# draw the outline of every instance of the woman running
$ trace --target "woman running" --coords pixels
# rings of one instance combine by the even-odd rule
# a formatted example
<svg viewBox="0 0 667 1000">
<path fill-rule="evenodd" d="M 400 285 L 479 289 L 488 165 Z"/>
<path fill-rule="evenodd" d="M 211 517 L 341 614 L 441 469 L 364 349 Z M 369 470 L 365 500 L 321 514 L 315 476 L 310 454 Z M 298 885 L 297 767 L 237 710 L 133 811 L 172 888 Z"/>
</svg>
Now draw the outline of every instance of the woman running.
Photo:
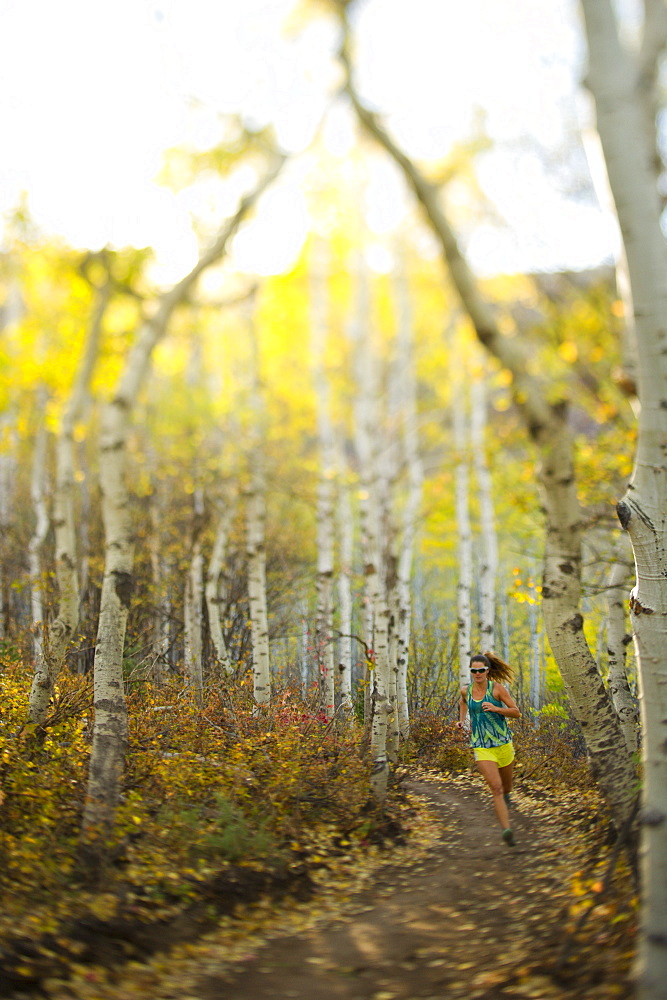
<svg viewBox="0 0 667 1000">
<path fill-rule="evenodd" d="M 463 728 L 467 713 L 470 717 L 471 735 L 470 745 L 473 749 L 477 767 L 485 779 L 492 793 L 495 813 L 502 829 L 502 839 L 509 846 L 515 846 L 514 835 L 510 825 L 508 808 L 513 777 L 514 750 L 506 718 L 519 719 L 521 713 L 505 686 L 500 681 L 508 682 L 512 677 L 512 671 L 508 664 L 492 653 L 473 655 L 470 662 L 471 684 L 461 689 L 459 728 Z"/>
</svg>

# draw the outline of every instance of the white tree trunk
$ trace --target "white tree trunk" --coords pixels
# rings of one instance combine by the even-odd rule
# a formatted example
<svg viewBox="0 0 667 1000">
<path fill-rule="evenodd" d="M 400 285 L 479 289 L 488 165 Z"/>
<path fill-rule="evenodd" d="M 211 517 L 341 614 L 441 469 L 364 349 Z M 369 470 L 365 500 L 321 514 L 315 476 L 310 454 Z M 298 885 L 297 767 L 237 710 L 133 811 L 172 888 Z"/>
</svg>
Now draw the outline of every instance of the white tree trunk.
<svg viewBox="0 0 667 1000">
<path fill-rule="evenodd" d="M 339 623 L 341 636 L 338 646 L 338 665 L 341 706 L 347 711 L 352 710 L 352 601 L 351 582 L 353 551 L 353 529 L 352 508 L 348 486 L 340 477 L 337 511 L 337 523 L 339 542 L 339 564 L 338 581 Z"/>
<path fill-rule="evenodd" d="M 632 638 L 626 627 L 626 600 L 632 576 L 633 565 L 631 561 L 626 538 L 622 535 L 616 547 L 615 559 L 610 572 L 607 587 L 607 626 L 606 630 L 608 666 L 608 687 L 621 724 L 627 747 L 630 753 L 636 753 L 638 746 L 638 715 L 636 701 L 630 689 L 626 669 L 626 651 L 628 643 Z"/>
<path fill-rule="evenodd" d="M 387 751 L 388 760 L 393 764 L 397 764 L 401 734 L 399 700 L 399 683 L 398 638 L 396 626 L 398 620 L 398 599 L 397 580 L 395 577 L 387 588 L 388 651 L 388 697 L 393 710 L 389 720 Z M 407 697 L 405 704 L 406 716 L 405 732 L 409 732 L 409 718 L 407 714 Z"/>
<path fill-rule="evenodd" d="M 164 551 L 164 540 L 162 536 L 162 528 L 164 508 L 164 500 L 162 488 L 158 478 L 154 477 L 152 492 L 149 503 L 149 513 L 151 525 L 150 546 L 152 581 L 154 596 L 154 610 L 152 615 L 153 679 L 158 686 L 164 682 L 171 644 L 171 619 L 172 611 L 169 582 L 169 567 Z"/>
<path fill-rule="evenodd" d="M 45 634 L 44 611 L 43 574 L 41 553 L 50 525 L 50 521 L 46 499 L 46 481 L 47 433 L 45 425 L 41 425 L 37 431 L 33 456 L 31 483 L 31 497 L 35 519 L 35 527 L 28 546 L 34 662 L 34 675 L 33 686 L 47 671 L 44 650 L 44 638 Z"/>
<path fill-rule="evenodd" d="M 317 606 L 316 617 L 315 650 L 319 678 L 320 694 L 320 709 L 328 718 L 332 718 L 335 710 L 335 670 L 335 650 L 333 638 L 333 585 L 334 563 L 334 511 L 333 480 L 325 474 L 320 481 L 318 491 L 317 514 Z"/>
<path fill-rule="evenodd" d="M 531 602 L 528 606 L 528 613 L 530 632 L 530 691 L 529 698 L 531 707 L 536 716 L 542 706 L 542 670 L 540 645 L 538 629 L 538 619 L 537 606 Z"/>
<path fill-rule="evenodd" d="M 129 493 L 126 483 L 128 420 L 138 387 L 127 368 L 114 399 L 103 408 L 100 447 L 100 481 L 105 542 L 105 561 L 95 655 L 94 678 L 94 730 L 83 822 L 84 854 L 92 865 L 97 863 L 102 840 L 109 832 L 120 793 L 128 731 L 122 667 L 125 630 L 131 595 L 133 556 Z"/>
<path fill-rule="evenodd" d="M 251 625 L 254 699 L 257 706 L 263 706 L 269 703 L 271 695 L 270 653 L 266 588 L 265 523 L 265 486 L 263 474 L 255 457 L 255 463 L 246 497 L 246 544 L 249 610 Z"/>
<path fill-rule="evenodd" d="M 99 351 L 103 319 L 109 300 L 109 282 L 98 291 L 84 352 L 63 416 L 56 443 L 56 478 L 53 510 L 56 574 L 59 604 L 55 619 L 48 624 L 45 635 L 45 656 L 41 671 L 36 671 L 30 694 L 29 709 L 29 720 L 39 725 L 45 721 L 55 682 L 68 647 L 75 635 L 79 619 L 80 594 L 77 561 L 74 501 L 75 477 L 75 426 L 82 419 L 89 396 L 89 387 Z"/>
<path fill-rule="evenodd" d="M 416 533 L 422 504 L 424 476 L 418 429 L 413 322 L 407 277 L 402 270 L 395 282 L 395 294 L 398 314 L 397 345 L 398 382 L 401 411 L 403 459 L 407 472 L 407 496 L 403 512 L 401 537 L 397 569 L 397 711 L 400 730 L 403 738 L 408 738 L 410 725 L 407 682 L 410 651 L 412 609 L 411 598 L 411 582 Z"/>
<path fill-rule="evenodd" d="M 377 535 L 379 580 L 384 609 L 378 609 L 377 613 L 386 615 L 387 670 L 386 691 L 389 707 L 386 750 L 388 762 L 393 765 L 397 762 L 400 737 L 399 717 L 397 709 L 398 665 L 397 623 L 398 619 L 398 552 L 399 540 L 394 511 L 396 485 L 399 475 L 399 438 L 394 427 L 395 422 L 394 405 L 399 393 L 396 365 L 383 401 L 391 400 L 391 414 L 378 402 L 374 448 L 375 454 L 375 482 L 374 491 L 377 498 Z M 373 360 L 377 367 L 379 376 L 379 363 Z"/>
<path fill-rule="evenodd" d="M 618 507 L 619 518 L 632 543 L 636 568 L 636 584 L 630 601 L 640 681 L 643 732 L 644 780 L 641 816 L 643 885 L 638 976 L 639 1000 L 664 1000 L 667 996 L 667 663 L 667 459 L 667 249 L 661 227 L 661 203 L 655 180 L 655 132 L 647 138 L 645 96 L 640 90 L 646 67 L 621 43 L 611 0 L 582 0 L 589 50 L 589 86 L 596 102 L 597 124 L 624 243 L 631 289 L 638 356 L 637 381 L 640 406 L 637 452 L 631 485 Z M 654 45 L 650 20 L 646 27 L 642 56 Z"/>
<path fill-rule="evenodd" d="M 618 827 L 622 826 L 631 809 L 635 778 L 633 762 L 627 751 L 616 713 L 584 634 L 583 619 L 579 606 L 581 595 L 581 552 L 582 516 L 577 497 L 574 467 L 574 447 L 566 413 L 555 410 L 549 424 L 535 430 L 542 457 L 540 480 L 548 527 L 546 538 L 542 602 L 545 625 L 551 647 L 561 672 L 573 713 L 584 729 L 587 746 L 596 776 L 611 805 Z"/>
<path fill-rule="evenodd" d="M 103 862 L 106 837 L 110 831 L 120 793 L 128 731 L 122 669 L 124 641 L 132 587 L 133 554 L 129 491 L 127 486 L 128 440 L 132 413 L 147 373 L 154 348 L 166 333 L 174 310 L 194 288 L 201 274 L 225 255 L 230 241 L 244 218 L 282 166 L 282 160 L 258 182 L 254 191 L 243 199 L 235 215 L 224 224 L 211 247 L 201 257 L 190 273 L 161 297 L 153 317 L 139 330 L 111 399 L 102 410 L 100 440 L 100 480 L 105 538 L 105 560 L 94 668 L 94 723 L 89 775 L 82 827 L 84 853 L 91 867 Z"/>
<path fill-rule="evenodd" d="M 188 682 L 195 699 L 200 704 L 203 699 L 204 680 L 203 663 L 203 631 L 204 561 L 201 534 L 202 523 L 204 512 L 204 499 L 200 489 L 195 489 L 193 514 L 194 522 L 191 559 L 187 576 L 184 606 L 185 632 L 185 671 Z"/>
<path fill-rule="evenodd" d="M 336 473 L 335 444 L 330 409 L 330 390 L 326 367 L 326 353 L 329 305 L 327 291 L 327 268 L 323 245 L 316 244 L 311 281 L 311 305 L 312 367 L 316 401 L 320 466 L 317 499 L 317 601 L 315 639 L 315 651 L 320 687 L 320 708 L 327 718 L 332 718 L 335 710 L 335 652 L 333 633 L 334 536 L 334 500 Z"/>
<path fill-rule="evenodd" d="M 388 775 L 387 744 L 388 726 L 393 707 L 390 701 L 389 678 L 388 611 L 380 558 L 380 492 L 377 448 L 379 380 L 371 333 L 368 327 L 370 313 L 368 279 L 362 264 L 358 262 L 355 271 L 357 283 L 358 300 L 349 330 L 353 347 L 356 379 L 355 434 L 359 481 L 360 512 L 365 581 L 364 592 L 366 619 L 365 643 L 373 650 L 373 667 L 369 679 L 371 710 L 371 753 L 374 761 L 372 783 L 373 793 L 379 801 L 384 801 Z"/>
<path fill-rule="evenodd" d="M 309 657 L 308 653 L 309 639 L 308 606 L 306 600 L 302 599 L 299 603 L 299 619 L 300 627 L 298 639 L 299 651 L 299 672 L 303 696 L 307 697 L 310 676 L 309 667 Z"/>
<path fill-rule="evenodd" d="M 485 448 L 486 410 L 486 399 L 484 383 L 481 377 L 473 379 L 471 390 L 471 441 L 473 460 L 478 489 L 480 514 L 481 552 L 479 571 L 480 605 L 480 621 L 479 625 L 480 649 L 494 650 L 495 646 L 496 581 L 498 566 L 498 548 L 495 513 L 493 498 L 493 485 Z"/>
<path fill-rule="evenodd" d="M 459 664 L 459 685 L 463 686 L 469 684 L 469 661 L 471 656 L 472 628 L 472 613 L 471 600 L 473 577 L 472 552 L 472 534 L 469 510 L 469 447 L 465 396 L 463 390 L 459 361 L 452 368 L 452 417 L 455 460 L 455 504 L 458 547 L 457 620 L 457 637 Z"/>
<path fill-rule="evenodd" d="M 266 417 L 260 382 L 257 336 L 252 315 L 248 315 L 248 325 L 251 353 L 251 366 L 250 407 L 253 423 L 250 429 L 249 462 L 249 481 L 246 493 L 246 546 L 249 610 L 252 641 L 253 687 L 255 703 L 257 707 L 268 705 L 271 695 L 270 651 L 266 586 L 266 554 L 265 545 L 266 489 L 264 465 L 263 442 Z"/>
<path fill-rule="evenodd" d="M 12 503 L 14 490 L 16 470 L 16 459 L 14 449 L 15 441 L 10 419 L 7 415 L 0 417 L 0 431 L 3 437 L 7 437 L 8 443 L 0 456 L 0 638 L 6 638 L 6 624 L 9 612 L 8 602 L 9 584 L 9 579 L 6 566 L 8 554 L 8 541 L 10 534 L 12 515 Z"/>
<path fill-rule="evenodd" d="M 228 541 L 235 512 L 235 504 L 230 500 L 226 500 L 218 518 L 218 524 L 213 547 L 206 575 L 205 594 L 210 634 L 217 660 L 225 674 L 232 674 L 233 666 L 224 638 L 220 612 L 221 598 L 220 585 L 226 558 Z"/>
</svg>

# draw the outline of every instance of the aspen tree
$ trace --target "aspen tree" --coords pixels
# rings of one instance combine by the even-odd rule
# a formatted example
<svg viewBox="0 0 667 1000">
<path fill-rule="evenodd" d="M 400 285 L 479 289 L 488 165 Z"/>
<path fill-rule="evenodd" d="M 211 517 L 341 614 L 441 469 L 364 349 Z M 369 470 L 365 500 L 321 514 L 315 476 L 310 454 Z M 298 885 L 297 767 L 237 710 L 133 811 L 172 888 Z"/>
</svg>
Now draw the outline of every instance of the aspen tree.
<svg viewBox="0 0 667 1000">
<path fill-rule="evenodd" d="M 253 316 L 254 301 L 250 300 L 247 313 L 247 320 L 250 348 L 250 402 L 251 422 L 248 452 L 248 484 L 245 495 L 246 507 L 246 545 L 249 615 L 252 640 L 253 693 L 256 706 L 265 706 L 270 702 L 271 692 L 270 651 L 266 586 L 266 552 L 265 545 L 266 487 L 263 445 L 266 415 L 260 379 L 257 334 Z"/>
<path fill-rule="evenodd" d="M 626 654 L 627 644 L 632 638 L 626 629 L 626 601 L 633 569 L 626 538 L 622 535 L 617 543 L 607 585 L 606 643 L 608 663 L 608 673 L 607 684 L 614 703 L 629 752 L 636 753 L 638 746 L 638 730 L 637 705 L 629 686 L 626 668 Z"/>
<path fill-rule="evenodd" d="M 158 685 L 163 683 L 168 662 L 172 638 L 171 633 L 172 607 L 169 582 L 170 568 L 165 554 L 162 533 L 165 509 L 164 490 L 157 476 L 154 475 L 152 491 L 149 500 L 149 514 L 151 530 L 150 539 L 150 556 L 153 588 L 155 596 L 152 618 L 153 670 L 153 680 Z"/>
<path fill-rule="evenodd" d="M 83 417 L 90 393 L 90 383 L 98 355 L 104 315 L 109 302 L 111 285 L 109 275 L 96 291 L 90 325 L 87 332 L 84 350 L 63 414 L 55 445 L 55 487 L 52 519 L 55 539 L 55 571 L 58 593 L 58 609 L 54 619 L 46 624 L 44 657 L 34 676 L 29 699 L 29 720 L 40 726 L 46 718 L 55 683 L 67 650 L 75 635 L 79 619 L 80 592 L 79 575 L 77 571 L 77 546 L 74 505 L 75 477 L 75 444 L 74 437 L 76 425 Z"/>
<path fill-rule="evenodd" d="M 387 697 L 391 710 L 387 722 L 387 759 L 392 765 L 397 762 L 400 737 L 399 717 L 397 708 L 398 688 L 398 652 L 397 633 L 398 611 L 398 556 L 400 540 L 396 522 L 397 488 L 399 477 L 400 436 L 397 432 L 395 409 L 400 399 L 400 373 L 396 365 L 390 366 L 387 376 L 387 388 L 383 391 L 381 387 L 379 356 L 379 347 L 378 356 L 373 358 L 377 371 L 375 377 L 376 415 L 376 427 L 374 447 L 375 469 L 374 476 L 378 510 L 378 539 L 380 580 L 386 612 L 387 634 Z"/>
<path fill-rule="evenodd" d="M 3 439 L 3 450 L 0 454 L 0 638 L 5 638 L 7 634 L 7 625 L 9 614 L 9 583 L 6 565 L 7 561 L 7 543 L 10 533 L 16 466 L 16 460 L 14 452 L 14 436 L 9 418 L 0 416 L 0 429 Z"/>
<path fill-rule="evenodd" d="M 362 262 L 358 259 L 353 271 L 357 285 L 357 300 L 349 328 L 349 334 L 353 350 L 356 387 L 355 416 L 355 442 L 358 466 L 361 532 L 364 564 L 364 599 L 366 607 L 365 644 L 373 650 L 373 660 L 369 680 L 371 708 L 371 753 L 374 761 L 371 784 L 373 793 L 378 801 L 384 801 L 388 777 L 387 738 L 390 717 L 393 709 L 389 692 L 389 634 L 388 611 L 381 562 L 379 477 L 377 447 L 379 381 L 370 320 L 368 277 Z"/>
<path fill-rule="evenodd" d="M 367 427 L 376 425 L 374 410 L 369 416 L 368 411 L 372 404 L 373 395 L 366 382 L 368 374 L 362 352 L 364 338 L 368 336 L 367 326 L 370 313 L 368 279 L 358 258 L 353 269 L 356 285 L 356 297 L 347 330 L 352 356 L 355 387 L 353 410 L 354 442 L 358 484 L 357 490 L 362 556 L 364 563 L 364 583 L 362 609 L 362 631 L 367 652 L 366 663 L 364 701 L 364 718 L 367 725 L 372 719 L 372 699 L 375 679 L 373 673 L 374 666 L 368 655 L 368 650 L 373 650 L 374 622 L 376 608 L 370 592 L 375 592 L 375 582 L 371 580 L 371 575 L 378 573 L 377 556 L 371 545 L 377 530 L 376 497 L 371 495 L 369 484 L 372 479 L 370 464 L 373 458 L 372 443 Z"/>
<path fill-rule="evenodd" d="M 423 494 L 424 471 L 420 451 L 420 443 L 418 430 L 413 321 L 408 281 L 404 266 L 400 266 L 394 280 L 394 292 L 397 314 L 397 343 L 398 393 L 401 430 L 402 460 L 407 473 L 407 496 L 403 511 L 402 526 L 397 567 L 397 655 L 397 714 L 401 735 L 406 739 L 409 734 L 409 714 L 407 680 L 409 663 L 412 616 L 411 584 L 415 542 Z"/>
<path fill-rule="evenodd" d="M 339 487 L 336 514 L 339 545 L 339 565 L 337 583 L 340 635 L 338 647 L 338 668 L 341 705 L 346 712 L 352 710 L 352 603 L 351 580 L 353 553 L 353 519 L 349 485 L 342 474 L 343 464 L 339 457 Z M 340 457 L 342 450 L 339 443 L 338 451 Z"/>
<path fill-rule="evenodd" d="M 320 708 L 328 718 L 332 718 L 335 710 L 335 652 L 333 638 L 333 606 L 336 466 L 334 433 L 331 416 L 330 387 L 326 372 L 325 359 L 328 328 L 328 298 L 326 290 L 327 268 L 323 244 L 316 243 L 311 276 L 311 333 L 312 371 L 315 390 L 320 468 L 317 495 L 317 605 L 314 644 L 320 691 Z"/>
<path fill-rule="evenodd" d="M 203 662 L 203 633 L 204 561 L 202 539 L 204 512 L 204 496 L 200 487 L 196 487 L 193 499 L 193 524 L 191 546 L 190 564 L 186 579 L 184 606 L 185 672 L 191 689 L 196 701 L 201 702 L 203 698 L 204 679 Z"/>
<path fill-rule="evenodd" d="M 567 400 L 551 401 L 544 376 L 532 373 L 530 346 L 519 336 L 509 336 L 500 329 L 490 304 L 485 300 L 459 244 L 441 201 L 440 191 L 400 148 L 374 113 L 365 108 L 354 86 L 351 68 L 349 26 L 342 12 L 344 39 L 339 55 L 346 73 L 345 89 L 362 125 L 396 162 L 419 203 L 440 246 L 443 262 L 481 345 L 511 373 L 513 395 L 541 457 L 540 480 L 546 519 L 543 597 L 542 609 L 549 641 L 564 682 L 573 713 L 584 729 L 591 762 L 619 829 L 623 827 L 631 811 L 635 773 L 633 762 L 627 753 L 618 718 L 585 637 L 580 607 L 581 587 L 581 545 L 582 521 L 576 490 L 573 435 L 567 419 Z"/>
<path fill-rule="evenodd" d="M 100 441 L 100 480 L 105 541 L 105 559 L 94 667 L 94 722 L 89 774 L 82 826 L 82 856 L 91 870 L 104 861 L 105 840 L 111 829 L 120 793 L 128 735 L 127 714 L 122 671 L 124 641 L 132 588 L 133 552 L 129 489 L 127 485 L 129 429 L 134 408 L 148 372 L 154 348 L 167 332 L 174 311 L 194 289 L 201 274 L 225 255 L 231 240 L 243 220 L 281 168 L 284 161 L 281 157 L 259 181 L 253 191 L 242 199 L 235 214 L 223 224 L 210 247 L 187 275 L 159 298 L 155 312 L 138 331 L 110 400 L 102 410 Z"/>
<path fill-rule="evenodd" d="M 621 39 L 611 0 L 581 0 L 590 57 L 586 83 L 595 101 L 598 131 L 623 240 L 632 305 L 637 356 L 637 390 L 640 407 L 635 465 L 629 487 L 617 507 L 620 523 L 628 533 L 634 552 L 636 579 L 630 603 L 640 682 L 644 769 L 641 812 L 642 874 L 641 928 L 637 971 L 639 1000 L 664 1000 L 667 996 L 667 666 L 665 654 L 667 643 L 667 408 L 667 248 L 661 225 L 662 204 L 656 181 L 656 147 L 654 111 L 646 104 L 658 60 L 667 40 L 667 18 L 662 4 L 646 2 L 642 47 L 634 52 Z"/>
<path fill-rule="evenodd" d="M 472 654 L 472 612 L 471 601 L 473 578 L 472 553 L 472 532 L 469 509 L 469 430 L 464 387 L 465 383 L 460 376 L 460 360 L 452 354 L 450 383 L 452 388 L 451 409 L 455 458 L 455 503 L 458 549 L 457 616 L 457 636 L 459 667 L 459 686 L 469 685 L 469 661 Z"/>
<path fill-rule="evenodd" d="M 542 707 L 543 699 L 543 682 L 542 661 L 538 628 L 538 610 L 536 601 L 530 595 L 528 606 L 528 617 L 530 632 L 530 647 L 529 702 L 536 716 Z"/>
<path fill-rule="evenodd" d="M 0 415 L 0 638 L 5 638 L 9 632 L 10 600 L 10 580 L 7 570 L 7 564 L 17 468 L 15 422 L 16 414 L 6 411 Z M 9 280 L 6 298 L 0 311 L 0 331 L 5 335 L 14 330 L 26 311 L 20 283 L 14 275 Z"/>
<path fill-rule="evenodd" d="M 309 671 L 309 659 L 308 655 L 309 641 L 308 608 L 307 600 L 303 598 L 299 601 L 298 612 L 299 622 L 300 626 L 298 638 L 298 652 L 299 674 L 303 696 L 305 697 L 307 693 L 310 676 Z"/>
<path fill-rule="evenodd" d="M 495 649 L 495 606 L 496 580 L 498 568 L 498 547 L 495 512 L 493 498 L 493 484 L 485 447 L 486 409 L 486 397 L 484 380 L 482 376 L 472 379 L 471 390 L 471 410 L 470 435 L 473 463 L 477 484 L 480 512 L 480 533 L 481 537 L 479 567 L 480 613 L 479 629 L 480 649 Z"/>
<path fill-rule="evenodd" d="M 36 432 L 31 479 L 31 497 L 35 520 L 35 525 L 28 547 L 34 665 L 34 678 L 40 677 L 46 672 L 44 650 L 45 627 L 44 622 L 44 598 L 43 573 L 41 553 L 50 527 L 50 519 L 46 499 L 46 467 L 48 436 L 45 425 L 41 422 Z M 43 398 L 38 409 L 43 410 L 45 400 Z"/>
<path fill-rule="evenodd" d="M 235 513 L 235 505 L 233 499 L 229 498 L 223 502 L 222 509 L 218 515 L 217 529 L 206 573 L 205 588 L 205 596 L 210 634 L 217 660 L 225 674 L 231 674 L 233 668 L 229 652 L 226 646 L 222 626 L 220 611 L 222 600 L 220 592 L 221 578 L 224 578 L 223 568 L 225 563 L 229 537 Z"/>
</svg>

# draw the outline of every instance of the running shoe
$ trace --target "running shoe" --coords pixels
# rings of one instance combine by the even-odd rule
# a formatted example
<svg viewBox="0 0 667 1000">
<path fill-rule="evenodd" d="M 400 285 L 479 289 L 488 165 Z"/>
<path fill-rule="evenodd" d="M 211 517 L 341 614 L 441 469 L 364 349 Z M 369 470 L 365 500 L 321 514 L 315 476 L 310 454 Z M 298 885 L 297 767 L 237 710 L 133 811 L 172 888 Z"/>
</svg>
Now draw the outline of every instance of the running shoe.
<svg viewBox="0 0 667 1000">
<path fill-rule="evenodd" d="M 508 828 L 502 832 L 502 838 L 506 845 L 511 847 L 515 846 L 515 842 L 514 835 L 512 829 Z"/>
</svg>

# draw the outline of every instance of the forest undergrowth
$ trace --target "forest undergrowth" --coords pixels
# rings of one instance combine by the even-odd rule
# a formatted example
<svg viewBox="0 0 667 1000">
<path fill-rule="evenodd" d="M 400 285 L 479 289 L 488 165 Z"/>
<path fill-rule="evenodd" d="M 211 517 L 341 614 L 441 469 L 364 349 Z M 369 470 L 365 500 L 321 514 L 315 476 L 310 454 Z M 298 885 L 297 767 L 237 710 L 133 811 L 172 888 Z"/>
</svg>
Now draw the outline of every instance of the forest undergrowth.
<svg viewBox="0 0 667 1000">
<path fill-rule="evenodd" d="M 402 856 L 424 849 L 432 821 L 426 806 L 405 790 L 405 779 L 429 774 L 470 777 L 470 755 L 457 730 L 437 714 L 423 713 L 414 719 L 411 737 L 392 778 L 383 810 L 369 796 L 370 763 L 358 723 L 323 719 L 309 702 L 287 687 L 261 715 L 253 712 L 250 686 L 211 686 L 203 704 L 197 706 L 180 684 L 156 689 L 145 683 L 129 686 L 130 739 L 124 792 L 105 868 L 90 874 L 79 865 L 79 831 L 86 784 L 91 718 L 91 687 L 88 679 L 64 673 L 44 734 L 25 724 L 30 675 L 18 658 L 5 649 L 0 676 L 0 872 L 2 895 L 0 922 L 0 995 L 26 995 L 72 976 L 95 982 L 103 970 L 116 969 L 198 939 L 223 919 L 248 920 L 248 907 L 284 900 L 316 901 L 325 886 L 346 883 L 393 858 L 399 844 Z M 562 887 L 563 973 L 584 954 L 601 950 L 625 977 L 631 959 L 636 904 L 633 882 L 621 852 L 617 851 L 576 735 L 563 719 L 545 717 L 538 726 L 520 723 L 514 729 L 519 759 L 518 786 L 538 810 L 557 804 L 573 833 L 572 849 L 579 857 L 570 884 Z"/>
</svg>

